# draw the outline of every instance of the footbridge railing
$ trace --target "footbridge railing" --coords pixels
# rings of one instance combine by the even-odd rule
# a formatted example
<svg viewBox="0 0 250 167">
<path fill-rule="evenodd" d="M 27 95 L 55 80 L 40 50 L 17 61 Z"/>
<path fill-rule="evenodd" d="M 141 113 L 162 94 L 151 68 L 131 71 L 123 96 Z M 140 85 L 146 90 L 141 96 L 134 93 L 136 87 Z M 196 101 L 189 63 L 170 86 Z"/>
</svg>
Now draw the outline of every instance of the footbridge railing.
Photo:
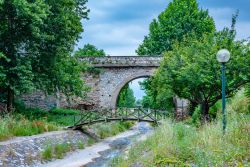
<svg viewBox="0 0 250 167">
<path fill-rule="evenodd" d="M 165 111 L 156 110 L 139 108 L 119 108 L 115 110 L 105 110 L 99 111 L 95 110 L 91 111 L 85 111 L 80 113 L 82 114 L 74 116 L 74 125 L 69 127 L 69 128 L 76 129 L 86 125 L 89 125 L 102 122 L 119 121 L 132 121 L 145 122 L 149 122 L 158 123 L 161 119 L 165 119 L 167 117 L 168 113 Z"/>
</svg>

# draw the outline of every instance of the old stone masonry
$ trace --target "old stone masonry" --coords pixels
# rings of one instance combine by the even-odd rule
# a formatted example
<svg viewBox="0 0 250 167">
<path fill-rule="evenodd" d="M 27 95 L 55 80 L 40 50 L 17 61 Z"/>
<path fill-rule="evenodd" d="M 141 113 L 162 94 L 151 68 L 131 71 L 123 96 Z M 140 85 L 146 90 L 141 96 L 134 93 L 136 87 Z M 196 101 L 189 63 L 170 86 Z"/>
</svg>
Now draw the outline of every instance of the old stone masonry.
<svg viewBox="0 0 250 167">
<path fill-rule="evenodd" d="M 117 100 L 119 93 L 125 84 L 135 79 L 144 77 L 148 77 L 152 76 L 155 71 L 159 66 L 162 59 L 162 57 L 156 56 L 149 57 L 149 56 L 107 56 L 103 57 L 88 57 L 80 58 L 79 61 L 83 61 L 89 63 L 95 70 L 99 71 L 98 73 L 92 72 L 84 73 L 81 78 L 85 81 L 86 85 L 90 87 L 90 91 L 85 99 L 75 98 L 72 100 L 70 104 L 66 101 L 66 99 L 62 94 L 60 97 L 60 101 L 53 96 L 46 96 L 40 91 L 36 91 L 31 94 L 23 96 L 22 99 L 27 107 L 38 107 L 47 110 L 57 107 L 59 101 L 61 107 L 67 107 L 80 106 L 80 108 L 91 109 L 112 109 L 116 107 Z"/>
<path fill-rule="evenodd" d="M 88 57 L 80 59 L 82 61 L 86 61 L 93 65 L 96 68 L 100 69 L 100 73 L 97 75 L 92 75 L 86 74 L 82 77 L 86 82 L 87 85 L 91 87 L 91 91 L 88 95 L 86 100 L 92 102 L 95 108 L 101 108 L 112 109 L 116 107 L 117 100 L 119 93 L 125 84 L 135 79 L 144 77 L 148 77 L 152 76 L 156 69 L 159 67 L 162 57 L 152 57 L 144 56 L 146 57 L 138 56 L 109 56 L 105 57 Z"/>
</svg>

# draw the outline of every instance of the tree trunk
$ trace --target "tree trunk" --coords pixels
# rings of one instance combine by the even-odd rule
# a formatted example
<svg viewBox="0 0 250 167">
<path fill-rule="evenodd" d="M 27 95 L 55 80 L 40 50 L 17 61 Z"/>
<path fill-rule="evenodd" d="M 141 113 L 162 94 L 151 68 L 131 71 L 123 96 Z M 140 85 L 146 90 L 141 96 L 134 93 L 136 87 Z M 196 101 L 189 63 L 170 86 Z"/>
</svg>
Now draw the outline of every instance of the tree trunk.
<svg viewBox="0 0 250 167">
<path fill-rule="evenodd" d="M 205 102 L 201 104 L 202 119 L 203 122 L 207 122 L 210 121 L 209 110 L 209 104 Z"/>
<path fill-rule="evenodd" d="M 7 99 L 7 110 L 9 113 L 13 110 L 14 96 L 14 91 L 9 87 L 8 86 Z"/>
</svg>

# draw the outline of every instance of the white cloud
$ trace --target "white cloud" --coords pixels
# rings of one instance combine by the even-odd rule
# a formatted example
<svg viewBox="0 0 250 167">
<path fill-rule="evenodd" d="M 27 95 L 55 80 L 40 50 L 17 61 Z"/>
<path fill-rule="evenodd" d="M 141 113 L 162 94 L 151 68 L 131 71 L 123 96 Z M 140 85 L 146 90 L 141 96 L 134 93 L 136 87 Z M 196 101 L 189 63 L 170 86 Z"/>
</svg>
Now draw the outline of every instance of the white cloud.
<svg viewBox="0 0 250 167">
<path fill-rule="evenodd" d="M 149 25 L 153 18 L 156 18 L 159 14 L 168 4 L 169 0 L 146 0 L 142 3 L 141 1 L 127 0 L 89 0 L 89 8 L 91 9 L 90 16 L 90 20 L 82 22 L 84 26 L 85 32 L 82 34 L 83 38 L 79 41 L 78 47 L 83 47 L 84 44 L 89 43 L 93 44 L 99 48 L 105 50 L 108 54 L 113 55 L 135 55 L 135 50 L 143 40 L 144 36 L 148 34 L 148 29 Z M 225 27 L 231 27 L 231 21 L 232 15 L 236 11 L 233 6 L 231 7 L 208 7 L 210 15 L 214 18 L 217 30 L 221 30 Z M 237 38 L 240 39 L 246 38 L 250 36 L 250 21 L 244 20 L 239 20 L 236 25 L 237 31 Z"/>
<path fill-rule="evenodd" d="M 99 48 L 100 48 L 104 49 L 107 54 L 112 55 L 120 56 L 121 55 L 135 55 L 135 51 L 136 49 L 142 41 L 144 36 L 148 33 L 148 29 L 146 25 L 142 24 L 140 23 L 142 22 L 137 22 L 137 24 L 133 23 L 130 24 L 126 22 L 127 23 L 118 23 L 108 24 L 104 23 L 96 24 L 91 24 L 91 22 L 89 22 L 85 29 L 85 31 L 83 34 L 83 38 L 84 39 L 79 42 L 78 47 L 83 47 L 84 44 L 89 43 L 93 44 Z"/>
</svg>

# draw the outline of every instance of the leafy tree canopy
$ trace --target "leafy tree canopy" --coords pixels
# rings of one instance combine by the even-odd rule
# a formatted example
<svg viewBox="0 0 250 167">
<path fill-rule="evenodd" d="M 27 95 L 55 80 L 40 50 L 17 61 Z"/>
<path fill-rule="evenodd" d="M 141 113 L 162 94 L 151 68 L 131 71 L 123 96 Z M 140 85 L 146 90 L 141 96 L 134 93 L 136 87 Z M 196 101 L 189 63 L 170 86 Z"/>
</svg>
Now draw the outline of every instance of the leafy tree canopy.
<svg viewBox="0 0 250 167">
<path fill-rule="evenodd" d="M 88 11 L 85 6 L 86 0 L 11 0 L 0 1 L 0 51 L 2 54 L 0 64 L 0 75 L 5 77 L 4 82 L 0 82 L 1 89 L 7 94 L 7 100 L 8 110 L 11 110 L 14 99 L 14 95 L 19 93 L 29 91 L 38 88 L 50 93 L 54 93 L 58 90 L 62 92 L 66 92 L 70 91 L 74 94 L 80 93 L 79 86 L 82 81 L 78 78 L 79 74 L 73 73 L 71 68 L 72 62 L 70 54 L 73 50 L 76 41 L 80 38 L 80 34 L 83 30 L 81 23 L 81 19 L 86 19 Z M 59 70 L 58 70 L 61 66 L 65 67 Z M 71 79 L 73 78 L 77 79 L 77 81 Z"/>
<path fill-rule="evenodd" d="M 142 106 L 145 108 L 157 109 L 168 110 L 172 109 L 174 107 L 173 100 L 173 94 L 171 90 L 170 89 L 166 89 L 166 87 L 161 87 L 158 85 L 156 84 L 159 84 L 156 79 L 153 78 L 155 77 L 151 77 L 140 83 L 140 84 L 144 91 L 145 89 L 146 96 L 143 97 L 142 102 Z M 162 93 L 158 94 L 158 91 Z"/>
<path fill-rule="evenodd" d="M 232 29 L 225 28 L 224 30 L 214 34 L 209 34 L 205 35 L 201 38 L 196 38 L 193 36 L 188 36 L 181 42 L 173 44 L 173 50 L 165 53 L 163 61 L 155 77 L 155 81 L 159 85 L 156 89 L 157 93 L 156 98 L 159 97 L 169 96 L 168 92 L 162 91 L 162 89 L 169 90 L 174 94 L 182 98 L 188 99 L 192 104 L 201 105 L 203 118 L 207 119 L 209 116 L 209 108 L 222 98 L 221 91 L 221 66 L 216 59 L 216 54 L 219 49 L 226 48 L 231 52 L 231 59 L 226 65 L 227 86 L 226 91 L 227 97 L 233 96 L 237 90 L 250 81 L 249 79 L 250 67 L 250 45 L 249 41 L 236 41 L 234 28 L 235 22 L 235 18 L 234 16 L 233 21 Z"/>
<path fill-rule="evenodd" d="M 102 57 L 106 55 L 106 54 L 103 49 L 98 49 L 93 45 L 89 44 L 85 44 L 83 48 L 79 48 L 77 52 L 76 50 L 75 56 L 78 57 L 85 56 Z"/>
<path fill-rule="evenodd" d="M 182 41 L 184 36 L 192 32 L 198 36 L 202 36 L 202 34 L 206 33 L 210 33 L 215 31 L 215 27 L 214 20 L 209 15 L 207 10 L 199 9 L 198 4 L 196 0 L 173 0 L 173 2 L 170 2 L 167 8 L 159 15 L 157 19 L 154 19 L 149 28 L 149 34 L 144 39 L 142 43 L 136 51 L 138 55 L 160 55 L 166 51 L 172 50 L 172 46 L 175 41 Z"/>
</svg>

